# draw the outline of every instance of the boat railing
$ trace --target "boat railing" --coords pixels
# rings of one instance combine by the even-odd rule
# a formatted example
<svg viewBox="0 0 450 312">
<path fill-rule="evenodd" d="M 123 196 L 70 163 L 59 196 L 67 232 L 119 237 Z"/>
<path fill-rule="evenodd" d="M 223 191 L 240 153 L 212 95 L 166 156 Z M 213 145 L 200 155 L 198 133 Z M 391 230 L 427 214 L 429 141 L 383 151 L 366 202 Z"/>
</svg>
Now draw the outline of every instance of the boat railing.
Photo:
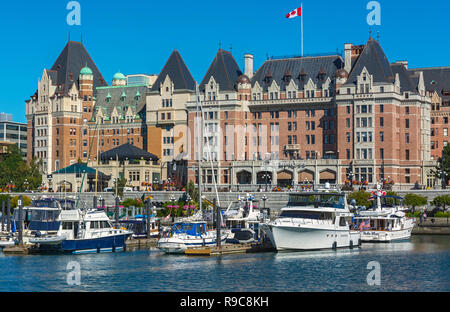
<svg viewBox="0 0 450 312">
<path fill-rule="evenodd" d="M 295 224 L 321 224 L 319 225 L 328 224 L 332 224 L 332 220 L 326 219 L 325 220 L 321 219 L 315 219 L 297 218 L 281 218 L 280 221 L 283 222 L 287 222 Z"/>
</svg>

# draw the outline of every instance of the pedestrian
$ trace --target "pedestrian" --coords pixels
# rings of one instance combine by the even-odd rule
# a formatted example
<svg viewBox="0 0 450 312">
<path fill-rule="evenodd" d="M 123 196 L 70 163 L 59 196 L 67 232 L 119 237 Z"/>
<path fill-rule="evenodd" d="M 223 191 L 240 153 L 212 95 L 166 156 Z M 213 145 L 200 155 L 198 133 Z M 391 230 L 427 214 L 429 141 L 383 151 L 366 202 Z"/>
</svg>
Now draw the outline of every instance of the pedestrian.
<svg viewBox="0 0 450 312">
<path fill-rule="evenodd" d="M 426 212 L 424 212 L 424 222 L 426 222 L 426 218 L 427 218 Z"/>
<path fill-rule="evenodd" d="M 424 222 L 423 221 L 423 213 L 421 210 L 420 215 L 420 223 Z"/>
</svg>

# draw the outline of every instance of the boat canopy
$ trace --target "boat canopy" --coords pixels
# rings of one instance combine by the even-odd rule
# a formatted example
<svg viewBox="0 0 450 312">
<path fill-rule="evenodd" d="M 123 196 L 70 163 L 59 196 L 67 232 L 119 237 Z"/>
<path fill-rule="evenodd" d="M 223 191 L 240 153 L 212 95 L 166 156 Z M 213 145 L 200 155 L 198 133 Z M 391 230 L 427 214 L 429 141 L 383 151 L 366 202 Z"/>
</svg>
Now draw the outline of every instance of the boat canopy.
<svg viewBox="0 0 450 312">
<path fill-rule="evenodd" d="M 188 235 L 195 236 L 201 236 L 201 235 L 206 233 L 206 223 L 202 222 L 200 223 L 175 223 L 172 228 L 172 232 L 175 234 L 182 234 L 184 233 Z"/>
</svg>

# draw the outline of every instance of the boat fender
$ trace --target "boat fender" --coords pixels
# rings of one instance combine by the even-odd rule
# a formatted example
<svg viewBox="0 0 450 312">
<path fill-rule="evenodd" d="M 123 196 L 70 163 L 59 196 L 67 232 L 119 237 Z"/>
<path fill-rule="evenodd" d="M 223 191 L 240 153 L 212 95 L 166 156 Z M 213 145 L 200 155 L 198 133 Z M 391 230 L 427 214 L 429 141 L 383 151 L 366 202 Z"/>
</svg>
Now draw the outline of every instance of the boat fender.
<svg viewBox="0 0 450 312">
<path fill-rule="evenodd" d="M 353 242 L 354 241 L 350 240 L 350 247 L 349 245 L 350 249 L 353 249 Z"/>
<path fill-rule="evenodd" d="M 358 239 L 358 246 L 361 246 L 361 239 Z"/>
<path fill-rule="evenodd" d="M 100 253 L 100 247 L 98 245 L 97 249 L 97 253 Z"/>
<path fill-rule="evenodd" d="M 335 242 L 337 241 L 333 242 L 332 247 L 333 250 L 336 250 L 337 248 L 337 242 Z"/>
</svg>

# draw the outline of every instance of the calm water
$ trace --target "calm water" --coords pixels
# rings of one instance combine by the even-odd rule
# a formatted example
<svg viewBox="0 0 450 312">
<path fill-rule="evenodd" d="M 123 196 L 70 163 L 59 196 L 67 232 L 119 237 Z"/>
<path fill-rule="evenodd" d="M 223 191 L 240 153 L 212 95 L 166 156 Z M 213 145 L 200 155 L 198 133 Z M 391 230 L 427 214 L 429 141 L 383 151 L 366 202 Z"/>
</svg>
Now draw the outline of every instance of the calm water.
<svg viewBox="0 0 450 312">
<path fill-rule="evenodd" d="M 364 244 L 361 249 L 311 252 L 243 254 L 214 257 L 188 257 L 181 255 L 166 255 L 157 250 L 144 250 L 111 254 L 6 256 L 0 252 L 0 291 L 48 291 L 53 292 L 90 291 L 149 292 L 172 291 L 214 292 L 253 291 L 295 292 L 302 291 L 450 291 L 450 236 L 413 236 L 409 242 L 386 244 Z M 67 284 L 67 264 L 72 261 L 77 261 L 81 268 L 81 286 L 71 286 Z M 378 261 L 381 266 L 381 286 L 369 286 L 366 281 L 369 270 L 366 265 L 372 261 Z"/>
</svg>

